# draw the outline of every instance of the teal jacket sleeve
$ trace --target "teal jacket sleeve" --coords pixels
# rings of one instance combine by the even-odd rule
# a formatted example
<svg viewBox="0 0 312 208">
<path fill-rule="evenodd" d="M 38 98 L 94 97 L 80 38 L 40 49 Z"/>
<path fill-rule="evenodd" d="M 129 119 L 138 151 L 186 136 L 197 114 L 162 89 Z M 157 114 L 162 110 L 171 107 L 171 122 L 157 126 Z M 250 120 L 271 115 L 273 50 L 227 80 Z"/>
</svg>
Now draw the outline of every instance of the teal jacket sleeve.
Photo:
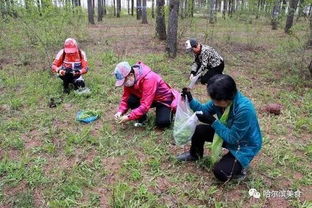
<svg viewBox="0 0 312 208">
<path fill-rule="evenodd" d="M 206 112 L 212 115 L 216 114 L 216 108 L 212 102 L 210 101 L 206 102 L 208 103 L 202 104 L 198 101 L 196 99 L 192 99 L 192 101 L 190 103 L 190 107 L 194 112 L 197 111 L 201 111 Z"/>
<path fill-rule="evenodd" d="M 232 126 L 229 128 L 223 124 L 218 120 L 214 121 L 212 125 L 210 125 L 214 128 L 216 133 L 227 143 L 231 144 L 235 144 L 247 134 L 250 127 L 252 123 L 250 113 L 251 115 L 250 109 L 246 108 L 240 110 L 234 117 Z"/>
</svg>

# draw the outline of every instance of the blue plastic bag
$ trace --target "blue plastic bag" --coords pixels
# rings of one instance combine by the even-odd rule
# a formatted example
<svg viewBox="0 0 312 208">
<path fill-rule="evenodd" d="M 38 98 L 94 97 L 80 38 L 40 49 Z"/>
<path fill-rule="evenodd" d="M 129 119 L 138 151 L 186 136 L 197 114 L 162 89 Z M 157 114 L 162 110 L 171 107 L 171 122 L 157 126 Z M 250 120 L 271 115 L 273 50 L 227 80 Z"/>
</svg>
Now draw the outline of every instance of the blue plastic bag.
<svg viewBox="0 0 312 208">
<path fill-rule="evenodd" d="M 99 114 L 95 111 L 79 111 L 76 115 L 76 120 L 80 122 L 86 123 L 90 123 L 100 118 Z"/>
</svg>

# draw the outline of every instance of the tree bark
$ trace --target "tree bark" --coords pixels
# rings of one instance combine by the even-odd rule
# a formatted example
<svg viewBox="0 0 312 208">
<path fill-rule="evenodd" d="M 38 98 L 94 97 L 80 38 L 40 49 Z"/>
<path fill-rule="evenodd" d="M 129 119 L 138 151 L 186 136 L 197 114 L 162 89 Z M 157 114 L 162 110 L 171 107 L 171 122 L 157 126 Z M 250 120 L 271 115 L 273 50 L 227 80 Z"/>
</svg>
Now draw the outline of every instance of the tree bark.
<svg viewBox="0 0 312 208">
<path fill-rule="evenodd" d="M 282 4 L 281 11 L 283 17 L 286 13 L 286 10 L 287 4 L 286 0 L 282 0 Z"/>
<path fill-rule="evenodd" d="M 303 10 L 304 8 L 304 0 L 299 0 L 299 9 L 297 19 L 298 21 L 300 17 L 304 16 Z"/>
<path fill-rule="evenodd" d="M 102 2 L 103 4 L 102 0 L 98 0 L 98 20 L 99 22 L 102 21 L 103 15 L 103 7 Z"/>
<path fill-rule="evenodd" d="M 116 3 L 117 1 L 117 17 L 119 18 L 120 17 L 121 9 L 121 0 L 117 0 Z"/>
<path fill-rule="evenodd" d="M 209 13 L 209 22 L 210 24 L 214 24 L 216 21 L 215 12 L 216 0 L 210 0 L 210 4 L 209 11 L 210 15 Z"/>
<path fill-rule="evenodd" d="M 228 16 L 231 17 L 232 17 L 232 14 L 233 10 L 232 12 L 233 8 L 233 0 L 229 0 L 228 11 Z"/>
<path fill-rule="evenodd" d="M 127 5 L 128 15 L 130 15 L 130 0 L 127 0 Z"/>
<path fill-rule="evenodd" d="M 87 4 L 88 8 L 88 20 L 90 24 L 95 24 L 94 17 L 94 5 L 92 4 L 92 0 L 88 0 L 87 2 L 88 6 Z"/>
<path fill-rule="evenodd" d="M 191 4 L 190 13 L 190 17 L 193 17 L 194 16 L 194 12 L 195 2 L 194 0 L 191 0 Z"/>
<path fill-rule="evenodd" d="M 104 17 L 107 13 L 106 6 L 106 0 L 103 0 L 103 15 Z"/>
<path fill-rule="evenodd" d="M 178 21 L 179 2 L 179 0 L 170 0 L 169 7 L 168 29 L 167 44 L 167 50 L 169 57 L 174 58 L 176 57 L 177 51 L 177 39 Z"/>
<path fill-rule="evenodd" d="M 290 0 L 289 7 L 288 15 L 287 16 L 285 29 L 285 33 L 290 33 L 290 28 L 291 28 L 293 24 L 294 14 L 297 8 L 298 0 Z"/>
<path fill-rule="evenodd" d="M 155 10 L 154 6 L 155 8 L 155 0 L 152 0 L 152 18 L 155 18 L 155 11 L 153 10 Z"/>
<path fill-rule="evenodd" d="M 308 46 L 312 47 L 312 15 L 310 12 L 309 16 L 310 15 L 309 17 L 310 21 L 310 35 L 308 43 Z M 310 66 L 312 67 L 311 64 Z M 312 76 L 312 71 L 311 74 Z"/>
<path fill-rule="evenodd" d="M 179 13 L 181 19 L 185 18 L 184 17 L 184 1 L 186 0 L 180 0 Z"/>
<path fill-rule="evenodd" d="M 312 62 L 311 60 L 309 67 L 310 74 L 312 77 Z"/>
<path fill-rule="evenodd" d="M 134 0 L 131 0 L 131 15 L 134 16 Z"/>
<path fill-rule="evenodd" d="M 165 0 L 156 0 L 156 36 L 161 40 L 166 40 L 166 34 L 165 17 L 165 10 L 164 6 L 165 4 Z"/>
<path fill-rule="evenodd" d="M 137 20 L 140 20 L 142 15 L 142 9 L 141 0 L 137 0 Z"/>
<path fill-rule="evenodd" d="M 114 16 L 116 16 L 116 0 L 113 0 L 113 4 L 114 12 Z"/>
<path fill-rule="evenodd" d="M 146 0 L 141 0 L 143 1 L 142 12 L 142 24 L 148 24 L 147 17 L 146 4 Z"/>
<path fill-rule="evenodd" d="M 224 0 L 223 8 L 222 15 L 223 19 L 227 18 L 226 17 L 227 7 L 227 0 Z"/>
</svg>

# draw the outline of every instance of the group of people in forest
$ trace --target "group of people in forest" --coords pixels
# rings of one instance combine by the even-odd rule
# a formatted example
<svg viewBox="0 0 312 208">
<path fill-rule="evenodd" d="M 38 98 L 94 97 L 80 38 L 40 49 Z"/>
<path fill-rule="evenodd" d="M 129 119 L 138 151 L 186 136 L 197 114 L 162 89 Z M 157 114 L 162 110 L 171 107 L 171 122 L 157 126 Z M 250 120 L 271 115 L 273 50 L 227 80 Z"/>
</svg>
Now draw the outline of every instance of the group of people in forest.
<svg viewBox="0 0 312 208">
<path fill-rule="evenodd" d="M 221 145 L 229 151 L 213 166 L 213 172 L 217 179 L 224 182 L 233 179 L 238 179 L 242 180 L 246 175 L 246 171 L 251 161 L 257 154 L 260 150 L 262 146 L 262 138 L 257 116 L 252 102 L 237 89 L 236 84 L 232 77 L 223 73 L 224 67 L 224 60 L 216 50 L 210 46 L 198 43 L 195 39 L 188 39 L 185 44 L 186 50 L 194 54 L 195 59 L 191 67 L 190 80 L 192 80 L 196 77 L 201 84 L 207 87 L 207 92 L 210 99 L 207 103 L 202 104 L 192 96 L 191 90 L 185 86 L 180 93 L 168 85 L 159 74 L 155 73 L 152 69 L 140 61 L 132 66 L 127 62 L 122 62 L 117 64 L 114 71 L 116 81 L 114 86 L 123 87 L 123 92 L 117 112 L 114 116 L 119 123 L 134 121 L 134 127 L 144 126 L 147 119 L 147 114 L 150 108 L 156 108 L 156 117 L 155 125 L 160 128 L 165 128 L 171 125 L 179 96 L 188 100 L 190 107 L 194 112 L 202 111 L 202 114 L 196 114 L 200 123 L 197 127 L 191 139 L 191 145 L 190 150 L 177 156 L 177 160 L 182 161 L 195 161 L 201 159 L 204 153 L 204 146 L 205 142 L 212 142 L 214 135 L 217 134 L 223 139 L 223 145 Z M 64 94 L 70 92 L 69 84 L 73 84 L 75 90 L 85 88 L 85 83 L 82 75 L 88 72 L 88 65 L 86 55 L 78 46 L 76 40 L 69 38 L 65 40 L 64 47 L 58 53 L 52 65 L 52 72 L 57 74 L 63 81 Z M 230 109 L 228 118 L 225 124 L 219 121 L 220 117 L 228 106 Z"/>
</svg>

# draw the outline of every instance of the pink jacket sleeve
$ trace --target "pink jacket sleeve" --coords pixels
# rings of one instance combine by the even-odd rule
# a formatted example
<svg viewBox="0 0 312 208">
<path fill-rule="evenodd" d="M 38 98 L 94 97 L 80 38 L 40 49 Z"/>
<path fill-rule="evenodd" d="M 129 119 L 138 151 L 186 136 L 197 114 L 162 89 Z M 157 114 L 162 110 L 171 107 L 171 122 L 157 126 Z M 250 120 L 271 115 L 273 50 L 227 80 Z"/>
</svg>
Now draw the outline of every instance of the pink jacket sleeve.
<svg viewBox="0 0 312 208">
<path fill-rule="evenodd" d="M 127 102 L 130 96 L 130 89 L 126 87 L 124 87 L 123 90 L 123 94 L 119 105 L 118 112 L 122 112 L 123 113 L 127 112 L 127 111 L 129 107 L 128 108 L 128 104 Z"/>
<path fill-rule="evenodd" d="M 145 79 L 142 88 L 142 97 L 140 102 L 140 106 L 132 111 L 129 116 L 130 121 L 131 120 L 135 120 L 138 119 L 142 116 L 147 113 L 153 103 L 157 88 L 157 80 L 152 78 L 152 79 Z"/>
</svg>

